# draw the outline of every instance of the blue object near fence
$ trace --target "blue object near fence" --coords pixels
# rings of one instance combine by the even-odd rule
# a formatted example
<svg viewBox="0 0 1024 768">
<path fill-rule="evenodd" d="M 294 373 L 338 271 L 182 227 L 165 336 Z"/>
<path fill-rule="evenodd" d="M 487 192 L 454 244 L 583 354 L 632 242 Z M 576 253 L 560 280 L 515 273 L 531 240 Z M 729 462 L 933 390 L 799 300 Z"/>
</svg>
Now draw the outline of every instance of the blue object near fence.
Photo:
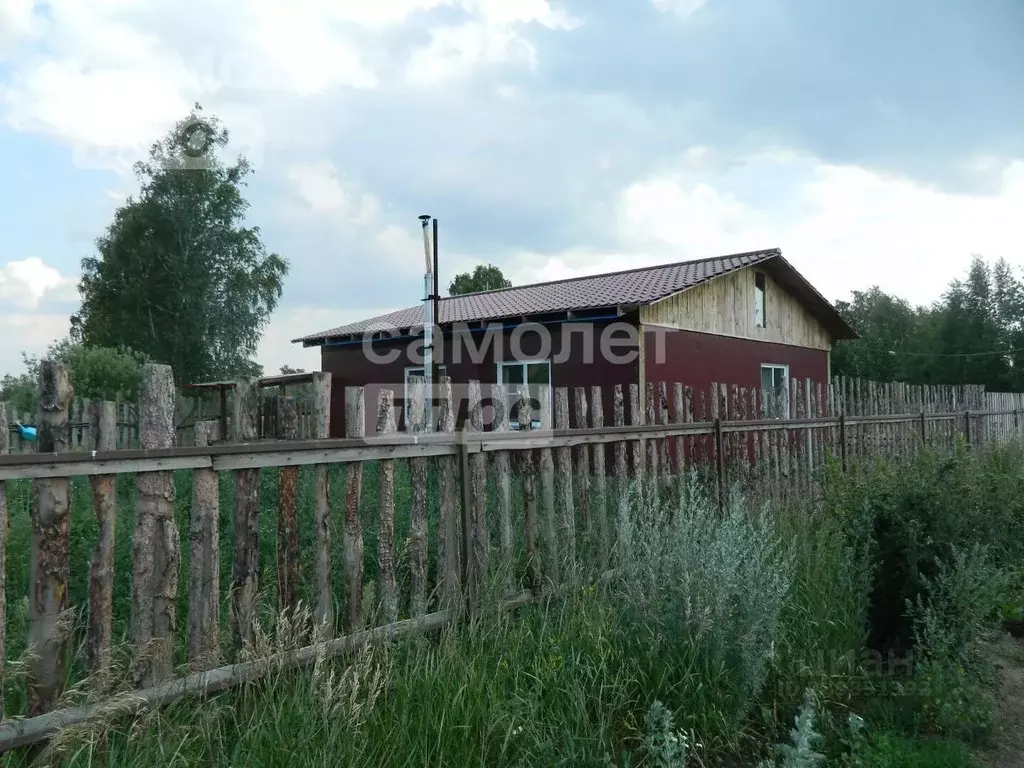
<svg viewBox="0 0 1024 768">
<path fill-rule="evenodd" d="M 37 437 L 36 427 L 22 425 L 21 423 L 17 423 L 14 425 L 19 435 L 23 439 L 31 441 L 35 441 Z"/>
</svg>

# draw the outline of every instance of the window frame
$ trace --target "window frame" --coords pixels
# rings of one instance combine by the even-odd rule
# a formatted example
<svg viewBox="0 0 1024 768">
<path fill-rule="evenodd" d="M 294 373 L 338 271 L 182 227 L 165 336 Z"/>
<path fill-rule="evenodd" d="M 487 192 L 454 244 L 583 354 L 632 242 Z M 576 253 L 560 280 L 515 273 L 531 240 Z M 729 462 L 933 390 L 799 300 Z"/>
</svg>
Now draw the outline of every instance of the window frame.
<svg viewBox="0 0 1024 768">
<path fill-rule="evenodd" d="M 425 377 L 426 365 L 414 366 L 405 366 L 404 371 L 403 398 L 403 428 L 408 430 L 409 424 L 409 386 L 411 374 L 418 371 Z M 446 375 L 446 366 L 442 364 L 438 368 L 438 376 Z M 432 414 L 427 414 L 429 419 Z M 435 386 L 438 382 L 434 382 Z"/>
<path fill-rule="evenodd" d="M 509 404 L 509 396 L 514 393 L 505 390 L 506 385 L 503 380 L 503 368 L 521 367 L 523 382 L 529 386 L 527 371 L 527 365 L 543 363 L 547 366 L 547 401 L 546 406 L 547 412 L 551 414 L 552 400 L 552 362 L 550 357 L 546 358 L 537 357 L 518 360 L 498 361 L 496 365 L 496 381 L 503 389 L 506 399 L 506 412 L 509 423 L 509 429 L 518 431 L 520 427 L 518 421 L 512 422 L 512 408 Z M 534 417 L 531 422 L 532 429 L 540 429 L 541 419 Z"/>
<path fill-rule="evenodd" d="M 761 388 L 764 392 L 763 381 L 763 375 L 766 369 L 772 371 L 774 383 L 774 372 L 777 370 L 783 370 L 783 393 L 782 402 L 783 406 L 781 415 L 771 415 L 765 414 L 767 418 L 773 419 L 788 420 L 790 416 L 789 388 L 790 384 L 790 367 L 788 364 L 778 363 L 763 362 L 760 364 L 761 384 Z"/>
<path fill-rule="evenodd" d="M 756 328 L 767 328 L 767 278 L 765 273 L 761 271 L 755 271 L 754 313 L 754 323 Z M 761 313 L 760 322 L 758 322 L 758 304 L 759 300 Z"/>
</svg>

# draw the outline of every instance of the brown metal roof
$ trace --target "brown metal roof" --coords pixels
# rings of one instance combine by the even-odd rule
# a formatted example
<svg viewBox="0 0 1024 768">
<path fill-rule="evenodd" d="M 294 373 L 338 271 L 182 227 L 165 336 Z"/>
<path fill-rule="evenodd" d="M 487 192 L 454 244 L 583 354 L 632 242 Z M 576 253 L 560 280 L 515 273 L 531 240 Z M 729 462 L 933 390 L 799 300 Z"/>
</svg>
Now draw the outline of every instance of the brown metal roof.
<svg viewBox="0 0 1024 768">
<path fill-rule="evenodd" d="M 563 312 L 575 312 L 605 308 L 626 308 L 650 303 L 733 271 L 781 257 L 779 249 L 765 250 L 661 265 L 443 298 L 439 302 L 439 321 L 441 325 L 462 322 L 487 321 Z M 293 340 L 312 346 L 327 340 L 380 331 L 408 330 L 413 332 L 422 327 L 423 313 L 422 303 L 395 312 L 323 331 Z"/>
</svg>

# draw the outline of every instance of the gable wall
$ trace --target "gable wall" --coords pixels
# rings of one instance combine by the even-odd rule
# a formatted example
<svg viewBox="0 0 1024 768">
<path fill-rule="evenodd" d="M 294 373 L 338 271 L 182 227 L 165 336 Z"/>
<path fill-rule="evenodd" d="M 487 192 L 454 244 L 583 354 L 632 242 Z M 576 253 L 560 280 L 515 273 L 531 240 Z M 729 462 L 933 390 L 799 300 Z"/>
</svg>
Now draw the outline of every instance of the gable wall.
<svg viewBox="0 0 1024 768">
<path fill-rule="evenodd" d="M 822 350 L 831 350 L 831 336 L 815 317 L 797 300 L 774 281 L 770 273 L 766 270 L 766 328 L 756 327 L 754 321 L 755 267 L 749 267 L 713 280 L 641 308 L 640 319 L 643 324 Z"/>
</svg>

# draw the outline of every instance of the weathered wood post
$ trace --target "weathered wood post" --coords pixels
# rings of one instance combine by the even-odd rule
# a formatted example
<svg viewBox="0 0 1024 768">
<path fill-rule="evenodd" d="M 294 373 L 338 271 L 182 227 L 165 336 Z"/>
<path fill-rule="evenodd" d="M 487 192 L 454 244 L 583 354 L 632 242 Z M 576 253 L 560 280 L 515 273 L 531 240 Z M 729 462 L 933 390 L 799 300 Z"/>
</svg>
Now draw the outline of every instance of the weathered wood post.
<svg viewBox="0 0 1024 768">
<path fill-rule="evenodd" d="M 103 475 L 90 478 L 94 509 L 98 525 L 98 536 L 91 563 L 89 600 L 88 667 L 98 688 L 105 688 L 110 657 L 112 626 L 116 508 L 116 475 Z M 106 452 L 116 450 L 117 429 L 116 422 L 116 402 L 93 402 L 89 408 L 90 436 L 97 451 Z"/>
<path fill-rule="evenodd" d="M 499 571 L 507 577 L 502 586 L 506 592 L 512 589 L 511 569 L 513 545 L 511 501 L 511 457 L 509 451 L 494 451 L 492 457 L 497 494 L 496 502 L 498 519 Z M 493 413 L 491 424 L 493 433 L 508 433 L 510 426 L 510 417 L 506 392 L 503 385 L 495 384 L 490 387 Z"/>
<path fill-rule="evenodd" d="M 537 514 L 536 479 L 533 451 L 528 448 L 520 452 L 520 468 L 522 480 L 522 492 L 524 512 L 524 527 L 528 574 L 527 582 L 530 589 L 537 590 L 541 588 L 542 567 L 538 545 L 539 535 Z M 518 391 L 518 422 L 520 430 L 527 433 L 532 429 L 533 418 L 531 397 L 527 384 L 520 384 Z"/>
<path fill-rule="evenodd" d="M 583 539 L 587 553 L 586 558 L 588 563 L 594 542 L 593 531 L 593 523 L 590 512 L 589 486 L 590 466 L 590 448 L 586 443 L 582 443 L 573 449 L 573 457 L 575 480 L 576 485 L 574 495 L 579 511 L 579 516 L 584 530 Z M 585 387 L 577 387 L 572 391 L 573 399 L 573 408 L 576 429 L 582 430 L 588 428 L 588 405 Z"/>
<path fill-rule="evenodd" d="M 69 529 L 70 483 L 68 478 L 33 479 L 34 496 L 29 580 L 28 647 L 33 653 L 29 666 L 28 697 L 29 716 L 40 715 L 52 709 L 62 691 L 66 670 L 65 654 L 67 633 L 61 623 L 61 616 L 68 607 L 69 573 Z M 40 363 L 38 380 L 37 446 L 39 453 L 63 453 L 69 450 L 68 407 L 73 394 L 66 368 L 52 361 L 45 360 Z"/>
<path fill-rule="evenodd" d="M 6 546 L 8 530 L 8 517 L 6 503 L 6 495 L 5 482 L 0 479 L 0 720 L 4 719 L 5 714 L 3 697 L 2 693 L 5 685 L 6 641 Z M 7 404 L 0 400 L 0 457 L 8 455 L 9 449 L 9 442 L 10 432 L 7 414 Z"/>
<path fill-rule="evenodd" d="M 464 499 L 465 509 L 464 534 L 466 549 L 464 557 L 466 597 L 471 614 L 478 607 L 489 568 L 490 554 L 490 543 L 487 519 L 486 454 L 479 450 L 467 451 L 468 445 L 464 443 Z M 468 420 L 465 431 L 479 437 L 483 430 L 482 400 L 480 382 L 472 379 L 468 386 Z"/>
<path fill-rule="evenodd" d="M 329 467 L 325 464 L 317 464 L 315 468 L 315 492 L 314 513 L 315 535 L 315 556 L 314 573 L 316 588 L 314 610 L 314 619 L 321 624 L 327 636 L 331 636 L 334 626 L 334 606 L 331 582 L 331 541 Z M 315 439 L 327 439 L 330 434 L 330 411 L 332 380 L 331 373 L 316 371 L 313 375 L 313 426 Z"/>
<path fill-rule="evenodd" d="M 412 486 L 411 490 L 410 531 L 407 547 L 410 571 L 410 614 L 415 618 L 427 613 L 428 528 L 427 517 L 427 480 L 428 458 L 416 457 L 409 460 Z M 418 435 L 425 431 L 427 414 L 425 399 L 425 381 L 423 377 L 416 376 L 409 379 L 409 423 L 406 430 Z"/>
<path fill-rule="evenodd" d="M 362 628 L 364 571 L 364 546 L 360 512 L 363 471 L 363 462 L 351 462 L 346 465 L 345 520 L 343 539 L 343 554 L 345 578 L 345 616 L 344 627 L 347 632 L 353 632 Z M 364 389 L 359 387 L 345 389 L 346 438 L 360 438 L 365 436 L 365 420 Z"/>
<path fill-rule="evenodd" d="M 571 459 L 571 447 L 565 446 L 555 448 L 555 483 L 560 509 L 560 537 L 565 550 L 560 557 L 565 566 L 560 569 L 567 580 L 573 580 L 576 566 L 576 526 Z M 554 425 L 556 430 L 569 430 L 569 415 L 568 390 L 564 387 L 559 387 L 554 390 Z"/>
<path fill-rule="evenodd" d="M 259 570 L 259 469 L 235 469 L 234 550 L 231 591 L 231 613 L 232 639 L 236 653 L 253 640 Z M 252 442 L 256 439 L 257 397 L 257 383 L 255 379 L 242 379 L 235 382 L 232 414 L 233 442 L 240 443 Z"/>
<path fill-rule="evenodd" d="M 297 511 L 298 481 L 298 466 L 280 467 L 278 479 L 277 560 L 278 602 L 278 612 L 295 609 L 297 600 L 298 568 L 298 553 L 299 545 Z M 275 416 L 273 420 L 277 439 L 291 441 L 298 439 L 298 415 L 295 398 L 277 395 L 274 404 Z"/>
<path fill-rule="evenodd" d="M 550 584 L 556 585 L 560 582 L 561 576 L 557 528 L 554 456 L 551 447 L 543 447 L 538 450 L 537 467 L 540 479 L 541 512 L 541 537 L 543 541 L 543 574 Z M 541 385 L 538 394 L 541 406 L 539 415 L 541 431 L 550 431 L 552 427 L 552 394 L 549 386 Z"/>
<path fill-rule="evenodd" d="M 172 471 L 138 473 L 136 479 L 138 502 L 136 523 L 133 539 L 132 636 L 141 659 L 137 682 L 142 688 L 151 686 L 171 675 L 175 624 L 175 603 L 180 565 L 180 539 L 174 515 L 175 492 Z M 147 364 L 142 369 L 139 396 L 139 440 L 144 450 L 173 448 L 175 442 L 174 411 L 174 382 L 171 368 L 165 365 Z"/>
<path fill-rule="evenodd" d="M 207 468 L 193 469 L 189 540 L 190 552 L 188 582 L 188 617 L 187 640 L 189 665 L 195 671 L 212 667 L 218 662 L 220 630 L 220 593 L 219 522 L 220 514 L 218 477 L 215 470 Z M 220 419 L 195 423 L 194 439 L 196 447 L 204 447 L 220 437 Z"/>
<path fill-rule="evenodd" d="M 459 540 L 459 470 L 457 457 L 440 457 L 440 529 L 438 537 L 438 569 L 442 590 L 443 608 L 450 610 L 457 609 L 461 583 L 460 547 Z M 450 376 L 441 376 L 439 391 L 440 398 L 438 432 L 454 433 L 456 424 Z"/>
<path fill-rule="evenodd" d="M 394 535 L 395 502 L 394 497 L 394 459 L 382 458 L 378 464 L 379 481 L 378 494 L 379 515 L 378 534 L 378 560 L 379 564 L 377 592 L 382 613 L 381 622 L 386 625 L 397 621 L 398 605 Z M 388 435 L 394 433 L 396 429 L 394 406 L 394 392 L 389 389 L 382 389 L 378 395 L 377 434 Z"/>
<path fill-rule="evenodd" d="M 591 506 L 591 513 L 597 517 L 596 533 L 598 540 L 598 550 L 601 570 L 607 566 L 610 543 L 608 519 L 608 499 L 606 477 L 606 464 L 605 447 L 603 443 L 595 443 L 593 447 L 593 468 L 595 497 Z M 592 386 L 590 392 L 590 426 L 594 429 L 600 430 L 604 428 L 604 408 L 601 386 Z"/>
</svg>

